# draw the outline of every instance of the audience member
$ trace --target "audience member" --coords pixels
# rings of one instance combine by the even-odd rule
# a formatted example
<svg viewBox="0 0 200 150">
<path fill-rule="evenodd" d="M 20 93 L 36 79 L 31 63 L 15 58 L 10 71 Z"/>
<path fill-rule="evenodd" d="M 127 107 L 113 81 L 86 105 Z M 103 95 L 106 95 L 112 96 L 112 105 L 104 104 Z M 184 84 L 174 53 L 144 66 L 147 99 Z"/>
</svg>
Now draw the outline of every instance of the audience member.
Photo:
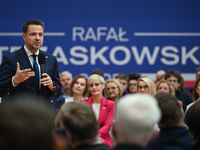
<svg viewBox="0 0 200 150">
<path fill-rule="evenodd" d="M 173 86 L 172 86 L 170 82 L 164 79 L 162 79 L 156 83 L 156 89 L 157 93 L 169 93 L 173 95 L 175 95 L 175 91 Z"/>
<path fill-rule="evenodd" d="M 189 94 L 192 99 L 194 97 L 192 95 L 189 91 L 185 90 L 185 82 L 181 74 L 180 75 L 181 79 L 180 77 L 180 83 L 179 90 L 184 92 L 188 94 L 188 96 Z"/>
<path fill-rule="evenodd" d="M 84 76 L 80 75 L 77 76 L 73 79 L 71 83 L 69 93 L 70 95 L 71 96 L 66 99 L 65 98 L 65 102 L 80 101 L 80 100 L 88 97 L 89 93 L 88 89 L 87 80 Z"/>
<path fill-rule="evenodd" d="M 175 149 L 178 150 L 182 150 L 183 148 L 187 148 L 192 146 L 192 142 L 187 129 L 184 122 L 183 117 L 183 111 L 180 104 L 182 104 L 177 101 L 177 99 L 174 95 L 167 93 L 159 93 L 154 97 L 157 99 L 159 107 L 161 110 L 162 117 L 158 125 L 160 129 L 160 132 L 156 140 L 150 144 L 147 148 L 149 150 L 167 150 L 165 149 L 171 150 Z"/>
<path fill-rule="evenodd" d="M 117 145 L 114 149 L 115 150 L 144 150 L 147 145 L 153 136 L 154 132 L 154 125 L 159 121 L 160 117 L 161 114 L 156 101 L 155 98 L 150 95 L 144 94 L 135 94 L 131 95 L 127 95 L 121 98 L 117 104 L 116 107 L 116 112 L 115 121 L 113 122 L 112 129 Z"/>
<path fill-rule="evenodd" d="M 122 94 L 122 89 L 120 84 L 118 80 L 116 79 L 108 79 L 106 82 L 105 87 L 104 94 L 106 98 L 115 102 L 117 102 L 119 98 Z"/>
<path fill-rule="evenodd" d="M 85 103 L 73 102 L 69 103 L 67 103 L 62 106 L 63 110 L 63 115 L 61 121 L 61 126 L 65 129 L 72 146 L 75 150 L 112 150 L 109 146 L 102 143 L 99 138 L 98 133 L 99 126 L 93 111 L 90 106 Z"/>
<path fill-rule="evenodd" d="M 156 94 L 156 89 L 155 85 L 153 81 L 150 77 L 146 76 L 142 76 L 144 77 L 139 78 L 137 84 L 137 91 L 138 93 L 142 93 L 149 94 L 153 96 Z"/>
<path fill-rule="evenodd" d="M 200 76 L 200 67 L 197 67 L 195 71 L 196 75 L 196 81 Z M 189 91 L 193 96 L 193 89 L 192 87 Z"/>
<path fill-rule="evenodd" d="M 123 93 L 122 96 L 126 95 L 127 92 L 126 92 L 128 85 L 128 77 L 124 74 L 118 74 L 120 75 L 116 76 L 116 79 L 120 82 L 122 89 Z"/>
<path fill-rule="evenodd" d="M 130 93 L 137 93 L 137 80 L 142 76 L 140 74 L 136 73 L 132 73 L 128 75 L 128 87 L 127 91 Z"/>
<path fill-rule="evenodd" d="M 20 97 L 12 100 L 9 104 L 10 105 L 4 105 L 0 110 L 0 149 L 3 150 L 55 150 L 59 147 L 56 147 L 55 138 L 53 134 L 52 133 L 54 127 L 53 123 L 54 119 L 54 116 L 51 108 L 49 104 L 50 103 L 44 103 L 40 101 L 37 100 L 39 99 L 34 99 L 34 97 L 30 97 L 24 98 L 21 95 Z"/>
<path fill-rule="evenodd" d="M 189 132 L 191 137 L 194 144 L 194 146 L 190 149 L 186 149 L 189 150 L 200 150 L 200 123 L 199 119 L 200 117 L 200 102 L 195 103 L 192 107 L 191 105 L 190 109 L 187 112 L 185 116 L 185 121 L 189 129 Z"/>
<path fill-rule="evenodd" d="M 175 95 L 178 100 L 182 101 L 183 105 L 183 109 L 185 112 L 187 105 L 189 105 L 192 101 L 192 99 L 189 94 L 188 94 L 184 92 L 179 90 L 181 80 L 181 76 L 179 71 L 172 70 L 168 70 L 168 71 L 165 76 L 165 79 L 169 81 L 173 86 L 175 90 Z"/>
<path fill-rule="evenodd" d="M 115 111 L 115 102 L 112 101 L 105 98 L 102 94 L 102 92 L 105 86 L 105 82 L 103 77 L 99 75 L 95 74 L 93 74 L 88 78 L 88 82 L 89 90 L 92 96 L 91 97 L 87 99 L 81 100 L 81 102 L 85 102 L 89 104 L 93 110 L 96 118 L 97 121 L 98 119 L 99 125 L 99 135 L 101 139 L 103 142 L 111 147 L 113 147 L 113 141 L 109 133 L 110 127 L 111 129 L 111 124 L 113 120 Z"/>
<path fill-rule="evenodd" d="M 200 93 L 200 79 L 199 77 L 196 81 L 196 82 L 193 89 L 194 89 L 193 92 L 193 102 L 188 105 L 187 104 L 186 113 L 188 109 L 197 102 L 199 101 Z"/>
<path fill-rule="evenodd" d="M 60 78 L 60 80 L 62 87 L 62 93 L 60 97 L 56 99 L 52 98 L 51 99 L 52 106 L 55 113 L 56 115 L 58 112 L 58 111 L 62 105 L 65 101 L 65 99 L 66 99 L 70 97 L 69 92 L 71 82 L 73 78 L 72 75 L 69 71 L 64 71 L 59 74 Z"/>
<path fill-rule="evenodd" d="M 164 70 L 159 70 L 158 72 L 157 70 L 156 77 L 156 82 L 160 81 L 162 78 L 163 80 L 166 73 Z"/>
<path fill-rule="evenodd" d="M 97 74 L 103 77 L 104 79 L 104 74 L 103 70 L 99 69 L 95 69 L 91 72 L 91 76 L 93 74 Z"/>
</svg>

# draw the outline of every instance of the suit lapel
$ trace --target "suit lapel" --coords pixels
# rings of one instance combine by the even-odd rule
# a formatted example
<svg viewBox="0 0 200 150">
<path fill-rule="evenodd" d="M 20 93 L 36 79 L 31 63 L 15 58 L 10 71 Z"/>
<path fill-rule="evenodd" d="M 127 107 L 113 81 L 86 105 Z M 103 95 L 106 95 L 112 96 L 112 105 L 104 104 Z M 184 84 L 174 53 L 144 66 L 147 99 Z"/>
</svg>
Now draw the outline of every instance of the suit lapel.
<svg viewBox="0 0 200 150">
<path fill-rule="evenodd" d="M 103 121 L 107 113 L 107 99 L 106 101 L 105 97 L 102 96 L 102 98 L 100 106 L 100 111 L 98 121 L 99 123 Z"/>
</svg>

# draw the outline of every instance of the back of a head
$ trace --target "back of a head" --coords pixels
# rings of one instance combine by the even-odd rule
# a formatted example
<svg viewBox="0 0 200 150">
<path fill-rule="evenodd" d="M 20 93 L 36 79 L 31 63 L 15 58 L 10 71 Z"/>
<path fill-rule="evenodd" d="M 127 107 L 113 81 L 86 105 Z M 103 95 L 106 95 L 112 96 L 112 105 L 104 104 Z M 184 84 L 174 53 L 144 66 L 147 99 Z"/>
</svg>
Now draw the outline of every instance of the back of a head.
<svg viewBox="0 0 200 150">
<path fill-rule="evenodd" d="M 54 126 L 53 122 L 54 120 L 54 116 L 51 108 L 46 105 L 48 104 L 40 102 L 39 103 L 36 99 L 34 100 L 30 98 L 27 100 L 22 100 L 18 99 L 15 101 L 10 102 L 9 104 L 5 106 L 0 109 L 0 144 L 0 149 L 3 150 L 13 149 L 26 150 L 53 150 L 55 145 L 53 136 L 52 131 Z"/>
<path fill-rule="evenodd" d="M 170 127 L 176 125 L 178 123 L 179 123 L 183 116 L 183 111 L 182 111 L 177 99 L 174 95 L 167 93 L 159 93 L 155 96 L 156 100 L 157 98 L 158 104 L 162 113 L 161 119 L 159 123 L 162 127 Z"/>
<path fill-rule="evenodd" d="M 99 127 L 93 111 L 89 105 L 85 103 L 77 102 L 70 102 L 72 103 L 67 103 L 62 106 L 63 113 L 62 120 L 64 127 L 68 133 L 69 132 L 77 141 L 82 142 L 89 140 L 95 139 L 98 135 L 98 131 Z"/>
<path fill-rule="evenodd" d="M 127 95 L 121 98 L 117 104 L 116 111 L 115 122 L 117 138 L 116 139 L 117 143 L 132 143 L 137 144 L 142 146 L 145 147 L 151 138 L 153 134 L 154 129 L 154 125 L 159 121 L 160 115 L 160 111 L 156 100 L 153 96 L 145 94 L 141 94 L 137 93 L 138 94 L 131 95 Z"/>
<path fill-rule="evenodd" d="M 103 70 L 99 69 L 95 69 L 91 72 L 91 76 L 93 74 L 97 74 L 103 77 L 104 77 L 104 73 Z"/>
<path fill-rule="evenodd" d="M 194 134 L 193 140 L 197 142 L 199 142 L 200 140 L 200 118 L 199 120 L 200 116 L 200 102 L 197 102 L 193 105 L 192 105 L 186 113 L 185 118 L 185 122 L 187 125 L 191 133 Z"/>
<path fill-rule="evenodd" d="M 118 74 L 120 75 L 116 76 L 116 79 L 123 79 L 127 81 L 128 81 L 128 76 L 127 76 L 124 74 Z"/>
</svg>

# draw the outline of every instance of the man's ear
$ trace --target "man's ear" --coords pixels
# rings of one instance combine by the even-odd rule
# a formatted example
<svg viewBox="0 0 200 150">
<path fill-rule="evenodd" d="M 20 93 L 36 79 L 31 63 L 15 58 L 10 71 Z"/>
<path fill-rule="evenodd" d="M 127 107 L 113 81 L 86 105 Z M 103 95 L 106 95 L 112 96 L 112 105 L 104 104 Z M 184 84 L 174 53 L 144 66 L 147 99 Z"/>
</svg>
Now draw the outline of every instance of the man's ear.
<svg viewBox="0 0 200 150">
<path fill-rule="evenodd" d="M 181 108 L 182 108 L 183 104 L 181 100 L 180 102 L 178 99 L 178 102 Z"/>
<path fill-rule="evenodd" d="M 22 37 L 24 41 L 26 41 L 25 36 L 27 35 L 24 33 L 22 33 Z"/>
<path fill-rule="evenodd" d="M 152 136 L 149 142 L 150 143 L 152 143 L 154 140 L 155 142 L 155 140 L 158 136 L 159 135 L 159 131 L 154 129 L 153 135 Z"/>
</svg>

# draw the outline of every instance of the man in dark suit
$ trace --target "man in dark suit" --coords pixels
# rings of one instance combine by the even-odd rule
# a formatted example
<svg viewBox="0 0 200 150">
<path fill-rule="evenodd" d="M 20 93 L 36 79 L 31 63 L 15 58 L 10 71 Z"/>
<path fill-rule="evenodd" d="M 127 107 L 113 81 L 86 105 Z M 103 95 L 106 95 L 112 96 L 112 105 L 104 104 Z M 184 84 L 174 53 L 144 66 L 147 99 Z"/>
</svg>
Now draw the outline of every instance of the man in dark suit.
<svg viewBox="0 0 200 150">
<path fill-rule="evenodd" d="M 75 150 L 111 150 L 111 148 L 107 145 L 103 144 L 98 135 L 99 126 L 93 111 L 89 105 L 85 103 L 75 102 L 69 102 L 71 103 L 66 103 L 62 105 L 63 114 L 61 117 L 61 121 L 60 123 L 62 128 L 66 130 L 67 135 L 72 146 Z"/>
<path fill-rule="evenodd" d="M 61 85 L 59 79 L 59 74 L 57 61 L 55 56 L 49 54 L 38 49 L 43 45 L 44 27 L 44 23 L 39 20 L 31 20 L 24 24 L 23 28 L 23 32 L 22 36 L 25 42 L 25 44 L 18 50 L 12 53 L 5 55 L 2 62 L 0 69 L 0 97 L 4 96 L 9 93 L 10 98 L 21 94 L 22 95 L 26 94 L 30 96 L 30 95 L 37 96 L 50 102 L 50 97 L 57 98 L 61 95 Z M 45 68 L 45 73 L 41 74 L 43 78 L 40 77 L 40 66 L 38 63 L 38 57 L 39 53 L 44 53 L 44 62 L 46 59 Z"/>
<path fill-rule="evenodd" d="M 138 93 L 134 94 L 126 95 L 119 100 L 116 106 L 116 110 L 115 121 L 113 121 L 112 128 L 112 132 L 114 136 L 117 146 L 113 149 L 116 150 L 144 150 L 147 145 L 153 136 L 155 132 L 154 133 L 154 128 L 155 124 L 159 121 L 161 114 L 155 98 L 150 95 L 147 95 Z"/>
</svg>

